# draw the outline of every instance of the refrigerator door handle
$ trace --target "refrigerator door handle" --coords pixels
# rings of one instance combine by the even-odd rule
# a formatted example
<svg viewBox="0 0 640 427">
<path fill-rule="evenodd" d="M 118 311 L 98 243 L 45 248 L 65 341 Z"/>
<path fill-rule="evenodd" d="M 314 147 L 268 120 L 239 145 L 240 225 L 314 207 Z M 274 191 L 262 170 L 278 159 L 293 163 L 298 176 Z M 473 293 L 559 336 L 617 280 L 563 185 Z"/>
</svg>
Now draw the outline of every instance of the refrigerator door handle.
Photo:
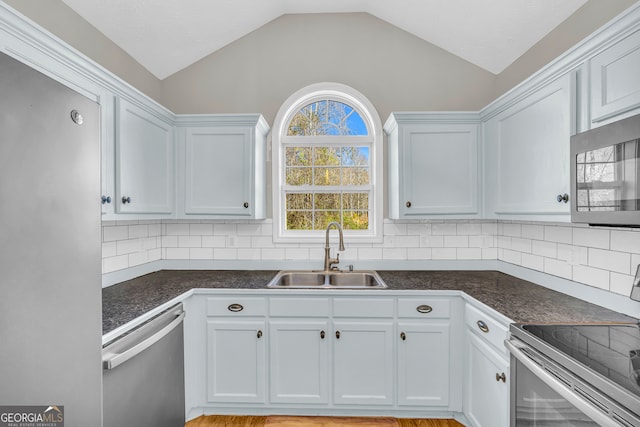
<svg viewBox="0 0 640 427">
<path fill-rule="evenodd" d="M 135 342 L 133 345 L 126 348 L 121 351 L 110 352 L 108 347 L 103 350 L 103 369 L 108 370 L 113 369 L 134 357 L 160 340 L 167 335 L 181 323 L 185 316 L 185 312 L 181 311 L 172 321 L 157 332 L 140 342 Z"/>
</svg>

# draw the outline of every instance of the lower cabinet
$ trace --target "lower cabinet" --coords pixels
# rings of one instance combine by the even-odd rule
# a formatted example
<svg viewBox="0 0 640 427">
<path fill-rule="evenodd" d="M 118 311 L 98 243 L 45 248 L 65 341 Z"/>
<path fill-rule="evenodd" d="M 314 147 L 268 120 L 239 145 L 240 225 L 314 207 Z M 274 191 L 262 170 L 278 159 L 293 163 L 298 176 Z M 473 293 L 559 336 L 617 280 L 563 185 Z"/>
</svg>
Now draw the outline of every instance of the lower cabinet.
<svg viewBox="0 0 640 427">
<path fill-rule="evenodd" d="M 394 404 L 393 393 L 393 352 L 394 346 L 392 322 L 356 321 L 334 321 L 334 345 L 333 356 L 334 370 L 333 375 L 334 397 L 334 404 L 347 404 L 390 405 Z"/>
</svg>

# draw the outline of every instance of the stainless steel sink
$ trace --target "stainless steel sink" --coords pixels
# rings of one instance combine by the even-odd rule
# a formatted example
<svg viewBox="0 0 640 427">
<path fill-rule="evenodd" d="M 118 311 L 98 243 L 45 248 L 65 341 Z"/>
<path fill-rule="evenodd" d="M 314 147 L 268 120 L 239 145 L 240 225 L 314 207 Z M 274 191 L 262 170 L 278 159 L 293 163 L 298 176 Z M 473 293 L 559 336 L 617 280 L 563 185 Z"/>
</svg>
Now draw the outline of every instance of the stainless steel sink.
<svg viewBox="0 0 640 427">
<path fill-rule="evenodd" d="M 320 271 L 280 271 L 267 285 L 268 288 L 300 288 L 347 289 L 374 289 L 387 288 L 387 286 L 379 275 L 374 270 L 365 270 L 359 271 L 332 271 L 328 272 Z"/>
</svg>

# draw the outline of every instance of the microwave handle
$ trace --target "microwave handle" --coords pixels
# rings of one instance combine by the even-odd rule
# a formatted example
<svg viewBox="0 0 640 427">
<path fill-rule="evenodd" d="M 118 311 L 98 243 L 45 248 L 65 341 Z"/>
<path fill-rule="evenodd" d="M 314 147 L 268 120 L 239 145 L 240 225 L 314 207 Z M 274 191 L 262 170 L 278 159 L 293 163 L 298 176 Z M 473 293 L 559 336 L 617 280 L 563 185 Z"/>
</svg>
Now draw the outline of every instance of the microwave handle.
<svg viewBox="0 0 640 427">
<path fill-rule="evenodd" d="M 601 426 L 606 427 L 620 427 L 620 425 L 587 401 L 566 387 L 559 381 L 522 353 L 521 349 L 523 344 L 509 340 L 505 340 L 504 345 L 516 359 L 547 385 L 575 407 Z"/>
</svg>

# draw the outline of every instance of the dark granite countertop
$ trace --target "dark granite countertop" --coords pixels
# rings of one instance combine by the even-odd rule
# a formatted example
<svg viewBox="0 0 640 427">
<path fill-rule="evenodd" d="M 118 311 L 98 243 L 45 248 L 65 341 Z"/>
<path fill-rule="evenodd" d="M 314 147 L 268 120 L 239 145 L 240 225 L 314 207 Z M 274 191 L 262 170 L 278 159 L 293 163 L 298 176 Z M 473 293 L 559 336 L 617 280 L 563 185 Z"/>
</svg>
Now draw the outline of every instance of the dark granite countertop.
<svg viewBox="0 0 640 427">
<path fill-rule="evenodd" d="M 636 319 L 497 271 L 377 271 L 391 290 L 431 290 L 462 291 L 518 323 L 547 323 L 638 322 Z M 257 271 L 163 270 L 120 283 L 103 289 L 103 335 L 192 289 L 201 288 L 263 289 L 277 271 Z"/>
</svg>

